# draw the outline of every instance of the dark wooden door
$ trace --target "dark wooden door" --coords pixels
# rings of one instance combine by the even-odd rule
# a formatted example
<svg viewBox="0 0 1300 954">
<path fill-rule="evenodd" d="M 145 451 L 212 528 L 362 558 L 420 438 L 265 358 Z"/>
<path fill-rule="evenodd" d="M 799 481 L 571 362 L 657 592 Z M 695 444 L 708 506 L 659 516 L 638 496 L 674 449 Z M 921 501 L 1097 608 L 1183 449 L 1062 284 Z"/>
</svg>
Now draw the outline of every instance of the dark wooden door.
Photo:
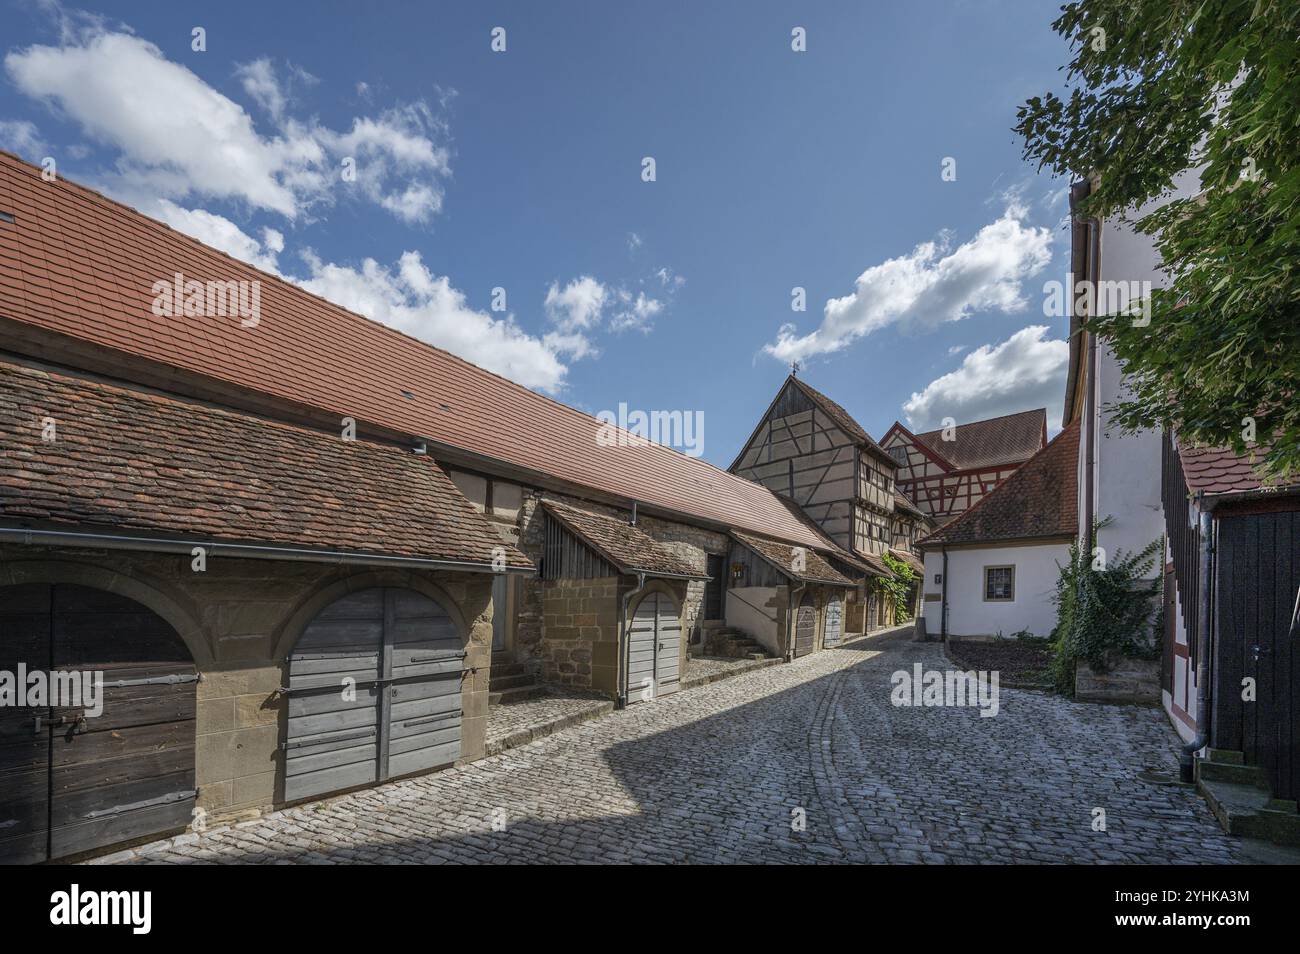
<svg viewBox="0 0 1300 954">
<path fill-rule="evenodd" d="M 707 570 L 709 577 L 705 595 L 703 620 L 722 620 L 724 616 L 724 594 L 726 583 L 725 569 L 726 563 L 724 555 L 711 554 L 707 555 Z"/>
<path fill-rule="evenodd" d="M 40 584 L 7 589 L 0 597 L 0 641 L 5 655 L 50 673 L 89 673 L 103 679 L 97 707 L 62 699 L 40 709 L 19 708 L 20 723 L 7 714 L 0 718 L 5 742 L 0 756 L 1 826 L 14 817 L 18 822 L 0 830 L 20 832 L 0 843 L 0 857 L 27 861 L 62 857 L 185 827 L 192 818 L 195 796 L 195 695 L 197 672 L 186 648 L 171 626 L 147 608 L 115 594 L 80 586 Z M 21 745 L 15 731 L 20 724 L 26 736 Z"/>
<path fill-rule="evenodd" d="M 797 611 L 794 653 L 796 657 L 806 655 L 814 650 L 816 623 L 816 613 L 814 601 L 810 594 L 805 594 Z"/>
</svg>

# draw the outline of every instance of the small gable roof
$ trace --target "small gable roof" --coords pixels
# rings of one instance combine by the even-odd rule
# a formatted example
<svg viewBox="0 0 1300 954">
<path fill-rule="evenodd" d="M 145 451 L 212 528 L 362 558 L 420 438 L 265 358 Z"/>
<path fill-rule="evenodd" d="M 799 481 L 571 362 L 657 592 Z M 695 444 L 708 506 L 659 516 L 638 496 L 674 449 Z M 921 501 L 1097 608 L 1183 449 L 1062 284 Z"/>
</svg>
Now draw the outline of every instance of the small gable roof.
<svg viewBox="0 0 1300 954">
<path fill-rule="evenodd" d="M 542 507 L 565 527 L 623 573 L 644 573 L 654 576 L 693 579 L 707 579 L 707 574 L 699 572 L 675 555 L 670 549 L 654 540 L 640 528 L 616 517 L 593 510 L 559 502 L 548 498 L 542 501 Z"/>
<path fill-rule="evenodd" d="M 763 559 L 784 575 L 799 582 L 828 584 L 849 587 L 858 585 L 853 580 L 833 568 L 823 556 L 811 548 L 796 547 L 764 537 L 733 530 L 731 536 Z M 802 552 L 803 569 L 795 569 L 796 552 Z"/>
<path fill-rule="evenodd" d="M 1048 444 L 973 506 L 918 543 L 918 547 L 929 548 L 945 545 L 967 544 L 1075 536 L 1078 531 L 1077 475 L 1079 426 L 1077 421 L 1067 427 Z"/>
</svg>

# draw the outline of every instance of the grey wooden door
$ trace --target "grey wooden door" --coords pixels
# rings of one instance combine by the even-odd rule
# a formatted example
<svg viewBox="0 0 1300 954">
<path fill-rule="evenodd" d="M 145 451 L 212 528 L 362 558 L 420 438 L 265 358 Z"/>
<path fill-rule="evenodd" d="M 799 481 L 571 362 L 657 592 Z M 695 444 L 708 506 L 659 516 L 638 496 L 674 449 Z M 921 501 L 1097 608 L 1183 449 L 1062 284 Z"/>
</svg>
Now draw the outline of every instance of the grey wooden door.
<svg viewBox="0 0 1300 954">
<path fill-rule="evenodd" d="M 826 614 L 825 631 L 823 643 L 824 647 L 829 648 L 838 645 L 842 638 L 843 606 L 840 597 L 832 597 L 828 602 L 826 608 Z"/>
<path fill-rule="evenodd" d="M 454 763 L 460 752 L 461 707 L 460 698 L 464 653 L 456 626 L 442 607 L 422 594 L 395 588 L 375 588 L 351 594 L 326 607 L 305 629 L 289 659 L 288 727 L 285 744 L 285 799 L 292 801 Z"/>
<path fill-rule="evenodd" d="M 681 624 L 675 602 L 665 594 L 652 592 L 638 603 L 634 612 L 628 635 L 626 692 L 628 703 L 647 701 L 662 695 L 677 691 L 680 685 L 680 660 Z"/>
<path fill-rule="evenodd" d="M 815 605 L 811 594 L 805 594 L 797 611 L 796 618 L 794 653 L 796 657 L 802 656 L 812 652 L 814 648 L 816 621 Z"/>
<path fill-rule="evenodd" d="M 195 691 L 198 675 L 186 648 L 170 625 L 142 605 L 114 594 L 81 586 L 36 584 L 6 589 L 0 596 L 0 663 L 25 662 L 28 667 L 57 672 L 102 674 L 102 711 L 96 716 L 84 705 L 62 704 L 8 711 L 0 716 L 0 860 L 30 861 L 62 857 L 185 827 L 192 818 L 195 795 Z"/>
</svg>

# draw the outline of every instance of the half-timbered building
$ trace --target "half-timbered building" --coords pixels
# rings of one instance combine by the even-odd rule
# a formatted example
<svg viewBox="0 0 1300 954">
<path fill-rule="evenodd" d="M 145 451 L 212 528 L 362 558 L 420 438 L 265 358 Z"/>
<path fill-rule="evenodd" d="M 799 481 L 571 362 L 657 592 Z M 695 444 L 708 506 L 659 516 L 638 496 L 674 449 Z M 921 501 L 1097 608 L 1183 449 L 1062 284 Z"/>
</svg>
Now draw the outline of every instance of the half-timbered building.
<svg viewBox="0 0 1300 954">
<path fill-rule="evenodd" d="M 1046 409 L 1037 409 L 915 434 L 900 422 L 895 422 L 880 443 L 897 464 L 896 479 L 898 489 L 940 526 L 970 508 L 1047 443 Z"/>
</svg>

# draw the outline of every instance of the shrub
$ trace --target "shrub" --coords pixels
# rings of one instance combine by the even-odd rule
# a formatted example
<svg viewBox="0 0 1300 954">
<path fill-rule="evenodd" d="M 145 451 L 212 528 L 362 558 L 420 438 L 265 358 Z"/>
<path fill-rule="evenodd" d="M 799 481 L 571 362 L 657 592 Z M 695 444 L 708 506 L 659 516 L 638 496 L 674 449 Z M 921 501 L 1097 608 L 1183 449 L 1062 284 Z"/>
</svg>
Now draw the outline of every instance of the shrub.
<svg viewBox="0 0 1300 954">
<path fill-rule="evenodd" d="M 1061 569 L 1053 599 L 1059 614 L 1050 638 L 1054 654 L 1051 671 L 1057 690 L 1072 696 L 1076 664 L 1082 660 L 1098 671 L 1106 671 L 1117 656 L 1152 658 L 1160 653 L 1159 626 L 1161 614 L 1156 598 L 1160 589 L 1160 578 L 1149 579 L 1164 542 L 1160 538 L 1135 554 L 1117 551 L 1104 568 L 1094 569 L 1091 555 L 1080 551 L 1077 542 L 1071 544 L 1068 561 Z"/>
</svg>

